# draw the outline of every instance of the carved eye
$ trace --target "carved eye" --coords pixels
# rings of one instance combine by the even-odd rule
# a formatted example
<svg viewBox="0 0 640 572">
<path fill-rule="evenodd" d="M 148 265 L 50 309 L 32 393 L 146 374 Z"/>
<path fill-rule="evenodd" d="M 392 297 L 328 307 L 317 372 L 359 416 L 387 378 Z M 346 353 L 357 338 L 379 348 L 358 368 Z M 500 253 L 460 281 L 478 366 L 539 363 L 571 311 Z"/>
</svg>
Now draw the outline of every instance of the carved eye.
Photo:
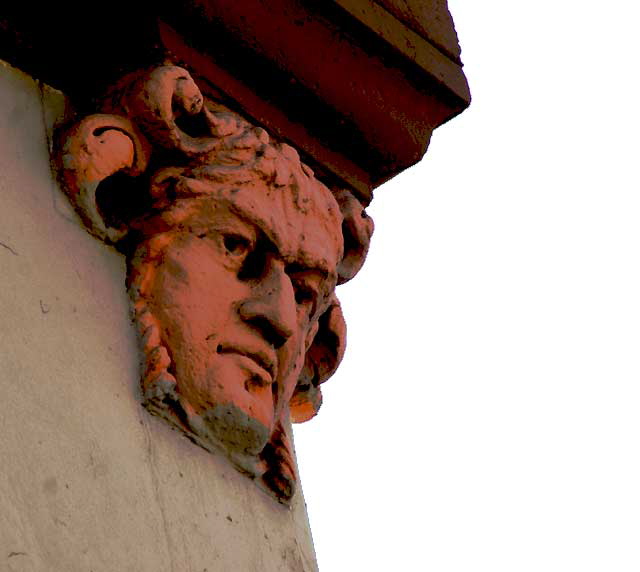
<svg viewBox="0 0 640 572">
<path fill-rule="evenodd" d="M 320 294 L 320 287 L 322 283 L 322 276 L 321 272 L 314 269 L 307 268 L 298 264 L 294 263 L 288 265 L 285 270 L 291 281 L 293 287 L 295 300 L 299 310 L 305 312 L 309 317 L 315 314 Z"/>
<path fill-rule="evenodd" d="M 297 304 L 301 305 L 313 302 L 314 298 L 314 294 L 313 290 L 307 287 L 303 284 L 294 282 L 295 299 Z"/>
<path fill-rule="evenodd" d="M 224 247 L 228 255 L 235 257 L 243 257 L 249 252 L 251 244 L 247 238 L 243 236 L 235 234 L 226 234 L 222 236 Z"/>
<path fill-rule="evenodd" d="M 293 283 L 295 300 L 300 309 L 304 309 L 310 316 L 315 314 L 317 294 L 315 290 L 307 284 L 300 281 L 294 280 Z"/>
</svg>

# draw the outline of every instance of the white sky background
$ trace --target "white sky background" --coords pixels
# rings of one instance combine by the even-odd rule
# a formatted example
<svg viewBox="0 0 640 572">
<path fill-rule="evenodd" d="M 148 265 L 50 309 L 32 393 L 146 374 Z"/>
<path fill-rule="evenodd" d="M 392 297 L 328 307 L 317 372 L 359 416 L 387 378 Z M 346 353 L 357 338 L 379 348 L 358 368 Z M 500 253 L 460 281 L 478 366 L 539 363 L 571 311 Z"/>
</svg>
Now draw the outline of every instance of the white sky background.
<svg viewBox="0 0 640 572">
<path fill-rule="evenodd" d="M 321 571 L 537 572 L 640 571 L 640 144 L 640 42 L 636 41 L 640 20 L 637 2 L 449 0 L 474 101 L 468 111 L 437 130 L 425 160 L 379 189 L 370 211 L 377 225 L 368 261 L 354 281 L 338 289 L 350 331 L 347 355 L 338 373 L 324 385 L 324 406 L 314 421 L 295 427 L 299 464 Z"/>
</svg>

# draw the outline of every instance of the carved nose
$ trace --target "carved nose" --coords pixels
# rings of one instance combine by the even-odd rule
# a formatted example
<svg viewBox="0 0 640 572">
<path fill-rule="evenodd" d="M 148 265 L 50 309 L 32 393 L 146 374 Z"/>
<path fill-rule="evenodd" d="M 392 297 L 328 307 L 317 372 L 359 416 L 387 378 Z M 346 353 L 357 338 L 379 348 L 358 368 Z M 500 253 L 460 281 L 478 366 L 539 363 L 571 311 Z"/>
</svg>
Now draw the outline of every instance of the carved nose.
<svg viewBox="0 0 640 572">
<path fill-rule="evenodd" d="M 272 258 L 267 260 L 266 271 L 257 284 L 253 286 L 250 297 L 242 302 L 238 309 L 241 319 L 253 328 L 258 330 L 264 339 L 276 349 L 281 348 L 293 334 L 297 322 L 294 290 L 290 280 L 284 270 L 284 263 Z"/>
</svg>

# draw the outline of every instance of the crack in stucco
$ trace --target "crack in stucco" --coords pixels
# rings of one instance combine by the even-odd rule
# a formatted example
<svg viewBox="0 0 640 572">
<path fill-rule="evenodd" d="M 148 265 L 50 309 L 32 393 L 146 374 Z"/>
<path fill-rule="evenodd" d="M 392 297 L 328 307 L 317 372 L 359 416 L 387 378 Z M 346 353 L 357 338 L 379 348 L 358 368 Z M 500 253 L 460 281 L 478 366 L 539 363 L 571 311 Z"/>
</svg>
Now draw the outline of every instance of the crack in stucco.
<svg viewBox="0 0 640 572">
<path fill-rule="evenodd" d="M 7 559 L 9 559 L 18 556 L 27 556 L 27 553 L 25 552 L 10 552 L 7 557 Z"/>
<path fill-rule="evenodd" d="M 0 242 L 0 246 L 10 251 L 13 255 L 18 256 L 18 255 L 17 251 L 7 244 L 2 242 Z"/>
</svg>

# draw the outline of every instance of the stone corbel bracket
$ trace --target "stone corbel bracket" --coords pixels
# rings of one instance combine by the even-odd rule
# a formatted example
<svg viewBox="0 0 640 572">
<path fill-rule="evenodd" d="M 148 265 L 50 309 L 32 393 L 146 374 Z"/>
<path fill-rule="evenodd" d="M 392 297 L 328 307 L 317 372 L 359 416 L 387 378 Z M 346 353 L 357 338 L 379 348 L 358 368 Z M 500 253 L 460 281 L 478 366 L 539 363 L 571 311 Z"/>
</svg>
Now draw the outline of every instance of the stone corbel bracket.
<svg viewBox="0 0 640 572">
<path fill-rule="evenodd" d="M 62 186 L 90 234 L 125 253 L 128 261 L 127 284 L 141 345 L 143 405 L 210 452 L 222 452 L 238 469 L 253 478 L 281 502 L 287 503 L 294 494 L 297 478 L 287 429 L 289 420 L 304 422 L 315 416 L 322 402 L 320 385 L 334 373 L 344 354 L 347 328 L 333 288 L 356 275 L 367 253 L 374 224 L 350 189 L 325 187 L 290 146 L 273 140 L 264 129 L 255 126 L 220 103 L 204 97 L 190 74 L 183 68 L 169 65 L 127 75 L 102 98 L 94 114 L 85 117 L 59 134 L 58 160 Z M 213 283 L 206 298 L 200 283 L 206 279 Z"/>
</svg>

